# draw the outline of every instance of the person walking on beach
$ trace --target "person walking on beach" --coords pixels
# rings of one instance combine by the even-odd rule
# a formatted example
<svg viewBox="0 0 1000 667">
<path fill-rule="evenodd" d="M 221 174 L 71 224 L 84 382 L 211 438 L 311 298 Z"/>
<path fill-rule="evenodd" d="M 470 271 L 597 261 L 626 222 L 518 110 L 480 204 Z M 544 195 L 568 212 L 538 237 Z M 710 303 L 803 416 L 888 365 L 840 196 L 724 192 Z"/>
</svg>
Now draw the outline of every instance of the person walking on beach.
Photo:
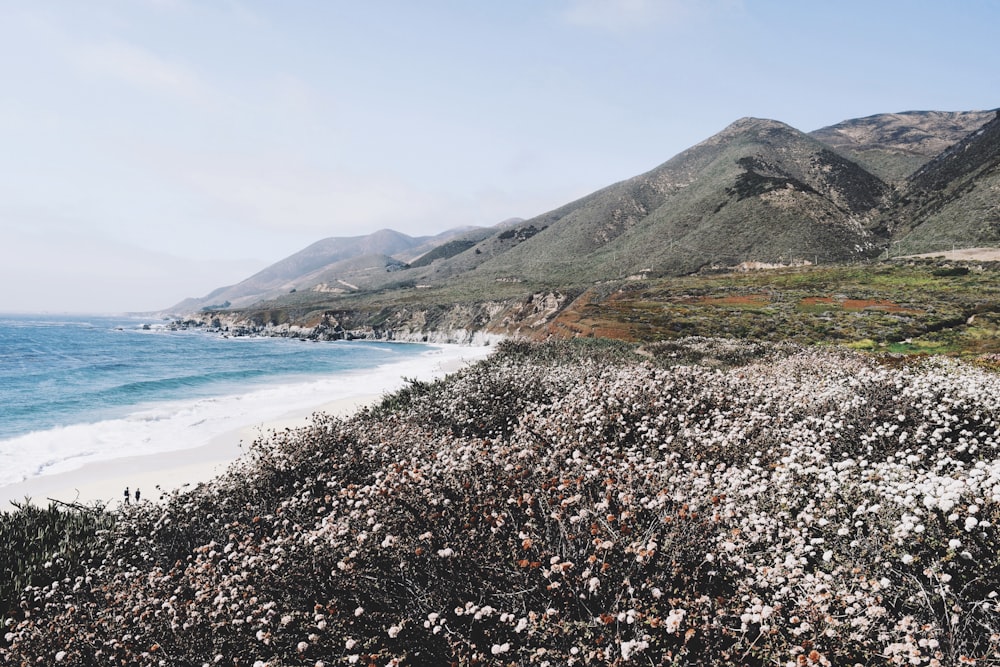
<svg viewBox="0 0 1000 667">
<path fill-rule="evenodd" d="M 136 488 L 135 493 L 135 499 L 137 503 L 139 502 L 140 498 L 140 492 L 139 488 Z"/>
<path fill-rule="evenodd" d="M 128 487 L 126 487 L 123 494 L 124 498 L 124 503 L 127 504 L 130 502 L 130 492 Z"/>
</svg>

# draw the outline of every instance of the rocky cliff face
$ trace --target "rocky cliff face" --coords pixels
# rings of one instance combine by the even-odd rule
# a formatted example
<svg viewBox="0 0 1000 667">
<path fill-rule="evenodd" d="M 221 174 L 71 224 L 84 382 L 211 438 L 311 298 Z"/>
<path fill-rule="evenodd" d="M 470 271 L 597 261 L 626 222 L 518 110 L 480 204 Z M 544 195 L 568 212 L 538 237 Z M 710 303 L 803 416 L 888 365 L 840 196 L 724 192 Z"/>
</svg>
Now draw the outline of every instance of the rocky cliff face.
<svg viewBox="0 0 1000 667">
<path fill-rule="evenodd" d="M 491 344 L 510 336 L 534 338 L 544 337 L 547 325 L 552 321 L 571 297 L 563 292 L 535 293 L 523 299 L 501 300 L 459 304 L 385 308 L 380 310 L 328 310 L 311 314 L 304 319 L 293 318 L 288 312 L 278 309 L 236 313 L 207 313 L 187 321 L 186 325 L 201 327 L 231 336 L 269 336 L 298 338 L 308 340 L 387 340 L 405 342 L 444 343 L 478 345 Z"/>
</svg>

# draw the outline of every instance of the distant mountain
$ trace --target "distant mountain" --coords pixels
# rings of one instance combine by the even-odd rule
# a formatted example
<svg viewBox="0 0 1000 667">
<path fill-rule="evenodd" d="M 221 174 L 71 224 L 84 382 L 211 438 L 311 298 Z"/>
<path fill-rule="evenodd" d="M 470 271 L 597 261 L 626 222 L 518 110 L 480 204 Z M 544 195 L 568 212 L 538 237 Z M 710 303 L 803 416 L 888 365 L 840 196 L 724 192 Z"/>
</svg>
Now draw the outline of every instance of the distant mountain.
<svg viewBox="0 0 1000 667">
<path fill-rule="evenodd" d="M 929 161 L 992 119 L 996 113 L 991 111 L 944 112 L 940 111 L 910 111 L 898 113 L 880 114 L 849 120 L 811 132 L 810 135 L 858 163 L 887 182 L 895 184 L 900 183 Z"/>
<path fill-rule="evenodd" d="M 237 284 L 215 290 L 205 297 L 188 299 L 172 307 L 170 312 L 189 312 L 205 308 L 228 307 L 240 307 L 265 299 L 273 298 L 294 291 L 319 287 L 319 291 L 354 291 L 381 281 L 383 273 L 405 268 L 407 259 L 418 257 L 454 236 L 469 232 L 472 228 L 467 227 L 448 231 L 436 236 L 413 237 L 388 229 L 383 229 L 368 235 L 349 237 L 331 237 L 316 242 L 296 253 L 271 265 Z"/>
<path fill-rule="evenodd" d="M 387 229 L 362 237 L 325 239 L 239 283 L 177 306 L 175 312 L 222 306 L 239 308 L 267 298 L 280 305 L 282 297 L 294 291 L 296 308 L 306 312 L 312 303 L 332 304 L 340 295 L 389 294 L 399 290 L 442 287 L 452 299 L 533 290 L 576 288 L 626 277 L 681 275 L 706 269 L 748 265 L 848 261 L 875 257 L 884 252 L 925 252 L 941 249 L 944 244 L 1000 244 L 1000 122 L 995 111 L 949 112 L 923 111 L 876 115 L 847 121 L 806 134 L 776 120 L 744 118 L 646 173 L 609 186 L 532 219 L 511 219 L 490 228 L 462 228 L 432 237 L 413 238 Z"/>
</svg>

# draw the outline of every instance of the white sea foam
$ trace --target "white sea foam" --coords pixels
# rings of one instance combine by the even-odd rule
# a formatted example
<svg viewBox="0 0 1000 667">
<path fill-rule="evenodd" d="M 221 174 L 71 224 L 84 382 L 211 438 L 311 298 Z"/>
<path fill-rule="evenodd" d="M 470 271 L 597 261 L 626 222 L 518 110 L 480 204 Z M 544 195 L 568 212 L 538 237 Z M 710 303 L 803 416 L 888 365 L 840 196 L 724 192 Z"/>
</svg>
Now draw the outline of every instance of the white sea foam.
<svg viewBox="0 0 1000 667">
<path fill-rule="evenodd" d="M 240 394 L 148 404 L 121 418 L 73 425 L 30 433 L 0 442 L 0 488 L 39 476 L 72 470 L 91 462 L 198 447 L 225 433 L 271 421 L 293 412 L 303 412 L 330 402 L 353 397 L 391 392 L 403 386 L 405 377 L 426 380 L 442 376 L 459 362 L 476 360 L 489 354 L 490 348 L 441 345 L 431 347 L 425 354 L 363 371 L 349 371 L 332 376 L 306 381 L 280 382 Z"/>
</svg>

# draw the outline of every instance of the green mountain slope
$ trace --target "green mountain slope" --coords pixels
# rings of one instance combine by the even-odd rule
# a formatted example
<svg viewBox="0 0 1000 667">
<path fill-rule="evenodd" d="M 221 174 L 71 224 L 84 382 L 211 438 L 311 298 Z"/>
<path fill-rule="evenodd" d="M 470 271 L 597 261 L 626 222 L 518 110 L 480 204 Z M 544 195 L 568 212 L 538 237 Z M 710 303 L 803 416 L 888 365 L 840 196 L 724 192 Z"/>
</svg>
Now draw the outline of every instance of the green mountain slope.
<svg viewBox="0 0 1000 667">
<path fill-rule="evenodd" d="M 686 273 L 717 262 L 736 263 L 746 260 L 774 262 L 807 259 L 847 259 L 869 253 L 878 243 L 873 231 L 876 209 L 888 196 L 889 188 L 876 177 L 808 136 L 780 122 L 748 118 L 736 122 L 725 130 L 645 174 L 611 186 L 525 223 L 538 231 L 531 238 L 480 263 L 474 270 L 481 277 L 548 283 L 577 283 L 645 272 L 666 275 Z"/>
</svg>

